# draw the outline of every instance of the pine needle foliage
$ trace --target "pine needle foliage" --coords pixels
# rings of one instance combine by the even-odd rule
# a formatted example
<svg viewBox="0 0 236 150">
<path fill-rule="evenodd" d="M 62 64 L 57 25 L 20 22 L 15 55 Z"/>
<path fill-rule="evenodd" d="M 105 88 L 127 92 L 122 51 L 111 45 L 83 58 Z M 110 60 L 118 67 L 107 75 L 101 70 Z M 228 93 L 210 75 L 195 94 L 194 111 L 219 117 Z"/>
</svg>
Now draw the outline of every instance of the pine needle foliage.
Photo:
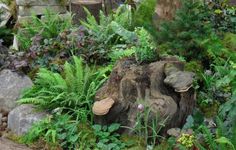
<svg viewBox="0 0 236 150">
<path fill-rule="evenodd" d="M 99 87 L 102 85 L 107 78 L 106 73 L 108 70 L 107 68 L 96 72 L 87 66 L 83 66 L 81 59 L 73 55 L 73 63 L 66 62 L 64 66 L 64 70 L 62 74 L 56 73 L 43 68 L 39 70 L 33 87 L 25 92 L 22 97 L 18 102 L 21 103 L 28 103 L 37 105 L 40 109 L 53 110 L 59 108 L 63 109 L 65 112 L 74 115 L 81 113 L 76 110 L 80 110 L 84 113 L 91 117 L 93 115 L 89 115 L 91 110 L 91 104 L 92 106 L 94 96 Z"/>
<path fill-rule="evenodd" d="M 200 59 L 204 58 L 207 55 L 205 54 L 206 50 L 202 47 L 201 41 L 206 40 L 209 35 L 211 35 L 212 31 L 211 27 L 209 22 L 203 20 L 208 16 L 208 13 L 204 11 L 203 5 L 197 0 L 191 0 L 187 1 L 183 0 L 180 2 L 182 2 L 181 9 L 177 10 L 174 19 L 170 21 L 164 21 L 160 24 L 159 28 L 159 32 L 157 37 L 158 41 L 158 43 L 162 48 L 163 52 L 167 52 L 168 51 L 172 54 L 183 56 L 189 59 L 193 58 Z"/>
</svg>

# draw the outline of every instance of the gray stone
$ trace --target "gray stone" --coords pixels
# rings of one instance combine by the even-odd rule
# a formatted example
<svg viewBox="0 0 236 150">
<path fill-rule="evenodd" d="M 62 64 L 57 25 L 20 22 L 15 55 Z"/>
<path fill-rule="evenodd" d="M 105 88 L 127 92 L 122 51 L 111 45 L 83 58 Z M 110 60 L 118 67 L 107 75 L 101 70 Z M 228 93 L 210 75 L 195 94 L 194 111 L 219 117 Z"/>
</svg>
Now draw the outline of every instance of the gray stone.
<svg viewBox="0 0 236 150">
<path fill-rule="evenodd" d="M 9 140 L 9 139 L 1 137 L 0 140 L 0 150 L 32 150 L 24 145 L 15 143 L 14 142 Z"/>
<path fill-rule="evenodd" d="M 2 119 L 3 115 L 4 114 L 0 113 L 0 126 L 2 123 Z"/>
<path fill-rule="evenodd" d="M 5 122 L 2 123 L 2 127 L 4 130 L 7 126 L 7 123 Z"/>
<path fill-rule="evenodd" d="M 27 5 L 34 6 L 40 6 L 55 5 L 67 5 L 69 0 L 64 0 L 60 2 L 57 0 L 16 0 L 16 4 L 18 5 L 29 6 Z"/>
<path fill-rule="evenodd" d="M 31 21 L 32 20 L 32 16 L 20 16 L 20 14 L 17 18 L 17 23 L 20 24 L 26 23 Z"/>
<path fill-rule="evenodd" d="M 32 124 L 41 120 L 45 117 L 46 117 L 46 113 L 42 112 L 39 112 L 35 110 L 33 105 L 25 104 L 24 104 L 17 107 L 10 112 L 8 116 L 8 128 L 14 133 L 18 135 L 23 135 L 21 134 L 27 133 L 27 132 L 32 126 Z"/>
<path fill-rule="evenodd" d="M 17 24 L 21 24 L 19 25 L 26 23 L 30 23 L 31 20 L 32 22 L 32 16 L 18 16 L 17 19 Z M 67 13 L 63 14 L 59 14 L 60 19 L 65 20 L 69 17 L 71 17 L 71 14 L 70 13 Z M 41 15 L 41 20 L 43 21 L 47 21 L 45 18 L 44 14 L 42 17 Z M 53 18 L 57 16 L 58 15 L 52 15 Z"/>
<path fill-rule="evenodd" d="M 19 98 L 22 91 L 23 90 L 27 88 L 30 88 L 33 84 L 30 78 L 26 76 L 21 76 L 16 73 L 15 73 L 10 70 L 5 69 L 0 72 L 0 108 L 6 110 L 11 110 L 15 107 L 17 106 L 16 101 Z"/>
<path fill-rule="evenodd" d="M 0 27 L 1 27 L 5 26 L 11 17 L 12 16 L 8 7 L 9 6 L 7 6 L 4 4 L 0 3 L 0 12 L 2 12 L 0 15 Z"/>
<path fill-rule="evenodd" d="M 45 12 L 47 9 L 53 11 L 55 13 L 65 13 L 67 11 L 66 6 L 30 6 L 32 7 L 19 6 L 18 9 L 18 15 L 23 16 L 31 16 L 32 14 L 41 15 L 45 14 Z"/>
<path fill-rule="evenodd" d="M 2 119 L 2 122 L 7 122 L 7 117 L 2 117 L 1 121 Z"/>
</svg>

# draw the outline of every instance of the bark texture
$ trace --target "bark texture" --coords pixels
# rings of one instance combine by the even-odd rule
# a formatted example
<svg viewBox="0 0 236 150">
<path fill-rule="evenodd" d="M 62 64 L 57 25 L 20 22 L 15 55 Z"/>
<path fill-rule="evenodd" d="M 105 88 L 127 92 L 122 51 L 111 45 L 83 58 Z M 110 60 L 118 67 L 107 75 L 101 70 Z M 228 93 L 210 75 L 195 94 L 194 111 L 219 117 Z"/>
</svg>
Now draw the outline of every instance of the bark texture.
<svg viewBox="0 0 236 150">
<path fill-rule="evenodd" d="M 195 103 L 195 93 L 192 88 L 185 88 L 183 83 L 188 83 L 187 86 L 189 87 L 189 83 L 192 82 L 192 76 L 189 76 L 173 79 L 175 83 L 183 85 L 183 88 L 188 89 L 187 91 L 183 92 L 176 92 L 174 88 L 166 84 L 164 81 L 169 75 L 165 73 L 166 64 L 170 64 L 176 69 L 177 67 L 179 73 L 183 72 L 183 76 L 188 73 L 183 71 L 184 65 L 183 63 L 175 60 L 164 60 L 144 65 L 138 65 L 134 60 L 130 59 L 123 59 L 116 64 L 111 74 L 109 79 L 100 90 L 96 93 L 96 102 L 108 98 L 112 98 L 115 102 L 114 104 L 107 114 L 102 116 L 95 116 L 95 122 L 102 124 L 110 124 L 114 122 L 118 122 L 125 126 L 134 127 L 137 120 L 138 109 L 139 101 L 144 102 L 146 107 L 150 108 L 151 111 L 150 116 L 150 120 L 158 115 L 164 119 L 168 117 L 169 118 L 166 123 L 166 126 L 164 130 L 175 127 L 181 127 L 185 123 L 187 116 L 191 114 L 193 110 Z M 190 82 L 182 81 L 182 79 L 190 81 Z M 176 73 L 173 70 L 172 73 Z"/>
<path fill-rule="evenodd" d="M 88 9 L 92 15 L 94 15 L 98 22 L 99 15 L 99 11 L 102 10 L 102 1 L 100 0 L 89 0 L 91 1 L 83 0 L 73 0 L 71 4 L 71 10 L 73 14 L 75 14 L 73 21 L 76 24 L 80 23 L 80 20 L 82 20 L 86 19 L 86 15 L 87 17 L 85 10 L 84 12 L 84 7 Z"/>
</svg>

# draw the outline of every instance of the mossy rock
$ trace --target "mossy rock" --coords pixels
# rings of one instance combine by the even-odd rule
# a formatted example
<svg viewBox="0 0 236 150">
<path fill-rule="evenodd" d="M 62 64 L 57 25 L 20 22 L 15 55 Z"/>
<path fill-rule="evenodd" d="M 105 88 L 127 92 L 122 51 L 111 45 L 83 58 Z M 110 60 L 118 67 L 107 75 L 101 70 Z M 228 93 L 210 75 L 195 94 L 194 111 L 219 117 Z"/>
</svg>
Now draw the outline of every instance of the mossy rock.
<svg viewBox="0 0 236 150">
<path fill-rule="evenodd" d="M 201 73 L 202 75 L 204 68 L 203 70 L 203 66 L 201 62 L 199 61 L 193 61 L 195 60 L 191 61 L 185 64 L 185 69 L 183 69 L 187 71 L 194 72 L 196 74 L 198 79 L 201 80 L 201 75 L 202 77 Z"/>
<path fill-rule="evenodd" d="M 219 108 L 219 103 L 218 102 L 214 102 L 211 104 L 209 104 L 205 106 L 204 104 L 204 106 L 200 106 L 200 110 L 203 112 L 205 117 L 209 118 L 217 116 L 217 115 Z"/>
<path fill-rule="evenodd" d="M 230 33 L 226 33 L 222 42 L 223 42 L 224 46 L 231 50 L 236 51 L 236 34 Z"/>
<path fill-rule="evenodd" d="M 127 150 L 144 150 L 145 148 L 145 142 L 143 138 L 138 136 L 132 135 L 122 135 L 121 137 L 121 141 L 127 144 L 128 146 Z"/>
</svg>

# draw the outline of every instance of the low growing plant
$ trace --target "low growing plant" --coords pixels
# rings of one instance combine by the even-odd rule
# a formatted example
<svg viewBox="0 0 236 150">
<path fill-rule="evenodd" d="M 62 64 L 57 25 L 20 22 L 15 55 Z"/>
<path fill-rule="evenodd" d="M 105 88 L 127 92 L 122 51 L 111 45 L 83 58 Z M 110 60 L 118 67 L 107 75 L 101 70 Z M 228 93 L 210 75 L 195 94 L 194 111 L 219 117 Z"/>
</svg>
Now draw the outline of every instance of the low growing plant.
<svg viewBox="0 0 236 150">
<path fill-rule="evenodd" d="M 31 145 L 38 141 L 42 140 L 45 141 L 49 148 L 50 149 L 56 149 L 61 148 L 70 150 L 79 149 L 93 149 L 96 145 L 96 138 L 93 132 L 93 130 L 88 127 L 85 123 L 81 123 L 74 120 L 70 120 L 72 119 L 70 115 L 64 114 L 54 114 L 50 116 L 49 116 L 43 120 L 33 125 L 29 132 L 21 138 L 21 142 L 25 143 L 26 144 Z"/>
<path fill-rule="evenodd" d="M 114 123 L 108 126 L 94 125 L 91 127 L 94 129 L 94 133 L 96 136 L 98 141 L 97 146 L 98 148 L 106 150 L 121 150 L 125 148 L 126 146 L 127 145 L 120 140 L 120 135 L 117 133 L 115 132 L 120 128 L 120 124 Z"/>
<path fill-rule="evenodd" d="M 21 50 L 26 51 L 28 50 L 32 43 L 33 37 L 36 35 L 42 36 L 43 39 L 49 39 L 58 36 L 59 33 L 63 31 L 72 27 L 72 15 L 67 15 L 67 17 L 60 17 L 60 15 L 52 12 L 53 11 L 47 10 L 45 12 L 44 18 L 41 19 L 36 16 L 37 15 L 32 15 L 32 17 L 31 21 L 27 21 L 22 24 L 23 29 L 20 30 L 20 32 L 18 32 L 16 36 L 19 41 Z"/>
<path fill-rule="evenodd" d="M 129 129 L 134 133 L 140 137 L 144 138 L 146 147 L 153 148 L 154 148 L 156 144 L 159 139 L 163 139 L 163 137 L 159 135 L 159 134 L 161 130 L 165 125 L 166 122 L 168 118 L 162 119 L 159 117 L 157 113 L 155 113 L 151 112 L 151 108 L 150 108 L 141 102 L 138 106 L 138 111 L 136 119 L 137 119 L 134 127 L 130 128 L 127 129 Z"/>
</svg>

